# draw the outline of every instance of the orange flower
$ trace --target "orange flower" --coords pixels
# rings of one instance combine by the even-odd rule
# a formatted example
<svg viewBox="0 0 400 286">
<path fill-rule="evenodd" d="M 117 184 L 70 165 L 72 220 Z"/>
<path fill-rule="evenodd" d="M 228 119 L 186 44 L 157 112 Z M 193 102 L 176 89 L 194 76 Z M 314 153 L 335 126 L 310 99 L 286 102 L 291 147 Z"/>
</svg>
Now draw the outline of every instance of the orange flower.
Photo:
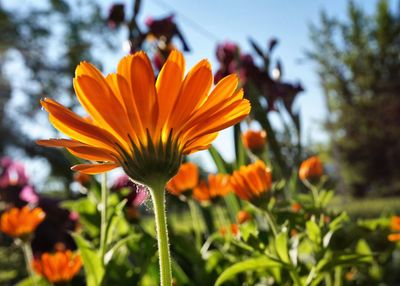
<svg viewBox="0 0 400 286">
<path fill-rule="evenodd" d="M 249 149 L 252 153 L 257 154 L 261 153 L 264 149 L 266 143 L 266 139 L 267 135 L 265 131 L 259 131 L 249 130 L 242 134 L 242 141 L 244 146 Z"/>
<path fill-rule="evenodd" d="M 241 199 L 246 200 L 250 200 L 258 197 L 271 189 L 272 183 L 272 177 L 271 170 L 265 165 L 263 161 L 259 160 L 256 163 L 245 166 L 240 167 L 240 169 L 234 172 L 231 177 L 231 185 L 233 190 Z"/>
<path fill-rule="evenodd" d="M 68 250 L 66 251 L 58 251 L 54 254 L 46 253 L 42 254 L 39 259 L 35 259 L 32 263 L 33 268 L 37 273 L 46 278 L 49 282 L 53 283 L 66 282 L 71 281 L 76 274 L 78 273 L 82 266 L 82 260 L 79 254 L 74 254 Z"/>
<path fill-rule="evenodd" d="M 1 216 L 0 223 L 0 230 L 6 234 L 12 237 L 16 237 L 21 238 L 30 234 L 34 232 L 37 227 L 45 218 L 45 214 L 41 208 L 37 208 L 31 209 L 27 206 L 20 209 L 18 208 L 12 208 L 8 211 L 4 212 Z"/>
<path fill-rule="evenodd" d="M 232 235 L 237 236 L 239 233 L 240 232 L 239 227 L 237 224 L 230 224 L 230 230 Z M 227 232 L 227 228 L 223 226 L 219 228 L 219 232 L 221 235 L 222 236 L 226 236 Z"/>
<path fill-rule="evenodd" d="M 302 208 L 302 205 L 300 203 L 296 202 L 295 202 L 291 205 L 291 209 L 294 213 L 298 213 Z"/>
<path fill-rule="evenodd" d="M 251 220 L 252 217 L 250 213 L 244 210 L 241 210 L 237 213 L 236 220 L 238 224 L 242 224 L 250 220 Z"/>
<path fill-rule="evenodd" d="M 392 216 L 391 219 L 390 224 L 390 228 L 393 232 L 394 231 L 398 233 L 395 233 L 388 235 L 388 240 L 393 242 L 400 241 L 400 232 L 399 234 L 400 228 L 400 216 Z"/>
<path fill-rule="evenodd" d="M 320 159 L 316 156 L 312 156 L 306 160 L 301 163 L 299 171 L 299 178 L 303 181 L 309 181 L 312 179 L 319 179 L 323 174 L 323 165 Z"/>
<path fill-rule="evenodd" d="M 49 118 L 54 127 L 72 139 L 61 139 L 39 140 L 39 144 L 51 147 L 64 147 L 74 155 L 94 163 L 72 166 L 73 170 L 89 174 L 102 173 L 121 166 L 129 177 L 147 185 L 155 179 L 168 181 L 178 171 L 183 155 L 206 149 L 217 136 L 219 131 L 237 123 L 250 113 L 250 102 L 244 98 L 242 89 L 237 90 L 238 80 L 236 75 L 230 75 L 221 80 L 210 93 L 213 78 L 210 63 L 206 60 L 202 60 L 184 77 L 185 62 L 182 54 L 174 49 L 170 54 L 156 80 L 150 61 L 143 51 L 125 57 L 120 61 L 116 73 L 104 77 L 98 69 L 89 63 L 83 62 L 77 67 L 74 82 L 74 88 L 79 101 L 90 116 L 91 120 L 84 119 L 53 100 L 46 98 L 41 101 L 42 106 L 49 114 Z"/>
<path fill-rule="evenodd" d="M 400 231 L 400 216 L 392 216 L 391 219 L 390 223 L 390 227 L 392 231 Z"/>
<path fill-rule="evenodd" d="M 227 195 L 231 190 L 229 182 L 229 175 L 225 174 L 208 174 L 208 183 L 204 181 L 201 181 L 198 186 L 195 187 L 193 191 L 193 196 L 196 200 L 201 201 L 209 201 L 217 197 L 223 197 Z"/>
<path fill-rule="evenodd" d="M 294 228 L 290 230 L 290 237 L 294 237 L 298 234 L 298 230 Z"/>
<path fill-rule="evenodd" d="M 169 192 L 174 195 L 179 196 L 183 192 L 187 191 L 194 188 L 198 184 L 199 170 L 196 164 L 189 162 L 187 163 L 183 163 L 180 167 L 177 174 L 168 182 L 166 187 Z"/>
<path fill-rule="evenodd" d="M 236 224 L 232 224 L 230 225 L 231 233 L 235 236 L 237 236 L 239 233 L 239 226 Z"/>
<path fill-rule="evenodd" d="M 400 233 L 392 233 L 394 234 L 389 234 L 388 236 L 388 240 L 392 242 L 395 242 L 400 241 Z"/>
</svg>

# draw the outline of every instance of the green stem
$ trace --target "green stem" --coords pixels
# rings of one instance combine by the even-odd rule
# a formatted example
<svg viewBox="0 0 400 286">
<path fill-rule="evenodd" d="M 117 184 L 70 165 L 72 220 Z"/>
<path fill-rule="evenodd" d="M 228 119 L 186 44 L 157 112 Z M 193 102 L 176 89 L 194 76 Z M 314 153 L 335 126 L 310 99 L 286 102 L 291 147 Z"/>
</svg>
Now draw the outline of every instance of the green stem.
<svg viewBox="0 0 400 286">
<path fill-rule="evenodd" d="M 277 236 L 278 232 L 278 229 L 277 224 L 273 216 L 273 215 L 270 210 L 266 209 L 264 209 L 266 216 L 266 218 L 271 229 L 271 232 L 272 230 L 274 236 Z"/>
<path fill-rule="evenodd" d="M 319 194 L 318 189 L 307 180 L 303 180 L 303 182 L 307 188 L 311 191 L 313 198 L 314 203 L 314 207 L 318 209 L 320 206 L 319 198 Z"/>
<path fill-rule="evenodd" d="M 294 285 L 298 286 L 302 286 L 303 285 L 299 276 L 295 268 L 293 267 L 291 267 L 290 273 L 290 277 L 291 276 L 294 283 Z"/>
<path fill-rule="evenodd" d="M 188 201 L 189 208 L 193 224 L 193 230 L 195 234 L 196 245 L 198 249 L 200 249 L 202 244 L 201 233 L 201 224 L 197 207 L 195 203 L 192 199 L 189 198 Z"/>
<path fill-rule="evenodd" d="M 107 224 L 108 196 L 107 179 L 107 175 L 105 172 L 103 175 L 102 173 L 101 192 L 101 215 L 100 236 L 100 250 L 101 260 L 104 266 L 105 260 L 106 249 L 107 243 Z"/>
<path fill-rule="evenodd" d="M 26 264 L 27 269 L 32 285 L 36 285 L 36 283 L 34 277 L 35 276 L 33 271 L 32 264 L 33 256 L 31 247 L 29 242 L 22 242 L 22 248 Z"/>
<path fill-rule="evenodd" d="M 160 270 L 160 286 L 171 286 L 172 283 L 171 264 L 168 235 L 167 224 L 165 210 L 165 189 L 164 191 L 165 184 L 164 183 L 160 184 L 154 184 L 151 186 L 149 186 L 154 208 L 155 219 L 157 236 L 159 256 Z"/>
</svg>

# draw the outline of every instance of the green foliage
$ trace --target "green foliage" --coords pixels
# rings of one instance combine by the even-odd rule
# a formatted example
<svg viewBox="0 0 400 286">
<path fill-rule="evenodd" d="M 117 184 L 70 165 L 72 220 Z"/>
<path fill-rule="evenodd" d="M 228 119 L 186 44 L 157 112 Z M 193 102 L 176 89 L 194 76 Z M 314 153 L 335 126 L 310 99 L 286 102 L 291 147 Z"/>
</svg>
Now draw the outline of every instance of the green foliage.
<svg viewBox="0 0 400 286">
<path fill-rule="evenodd" d="M 317 63 L 321 83 L 327 99 L 329 116 L 326 127 L 332 136 L 332 144 L 331 148 L 337 162 L 337 168 L 343 178 L 345 185 L 354 195 L 361 196 L 368 194 L 379 195 L 398 194 L 400 189 L 400 174 L 397 165 L 400 158 L 400 149 L 397 141 L 400 135 L 399 116 L 400 100 L 398 96 L 400 89 L 398 78 L 400 74 L 399 46 L 400 34 L 400 23 L 396 14 L 390 10 L 387 0 L 379 0 L 374 15 L 368 15 L 352 1 L 349 2 L 347 20 L 339 20 L 329 17 L 326 13 L 322 13 L 320 25 L 311 27 L 311 39 L 314 45 L 313 51 L 309 52 L 309 57 Z"/>
</svg>

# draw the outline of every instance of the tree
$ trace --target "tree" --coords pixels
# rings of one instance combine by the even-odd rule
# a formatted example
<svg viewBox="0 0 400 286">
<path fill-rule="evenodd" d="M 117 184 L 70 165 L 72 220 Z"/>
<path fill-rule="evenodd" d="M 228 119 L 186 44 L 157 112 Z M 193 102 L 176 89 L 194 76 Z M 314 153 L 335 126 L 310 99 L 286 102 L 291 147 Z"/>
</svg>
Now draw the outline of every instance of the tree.
<svg viewBox="0 0 400 286">
<path fill-rule="evenodd" d="M 0 50 L 0 156 L 10 152 L 10 148 L 20 150 L 26 155 L 32 157 L 46 157 L 52 166 L 52 174 L 69 178 L 71 174 L 65 157 L 59 150 L 51 150 L 37 146 L 34 142 L 31 127 L 43 126 L 43 119 L 44 113 L 40 111 L 39 101 L 41 97 L 49 96 L 63 102 L 67 102 L 70 108 L 74 108 L 75 103 L 72 99 L 73 92 L 72 85 L 72 79 L 76 65 L 83 60 L 94 62 L 98 66 L 100 61 L 94 57 L 94 50 L 101 47 L 103 52 L 112 48 L 111 43 L 110 31 L 107 27 L 98 3 L 92 0 L 77 1 L 49 0 L 33 4 L 21 6 L 10 4 L 6 5 L 0 2 L 0 27 L 1 31 Z M 17 109 L 7 109 L 7 105 L 17 92 L 18 98 L 24 100 L 24 104 Z M 18 70 L 10 74 L 10 65 L 14 65 L 19 62 Z"/>
<path fill-rule="evenodd" d="M 359 7 L 351 1 L 348 6 L 348 18 L 345 22 L 329 17 L 323 11 L 319 27 L 311 26 L 311 39 L 314 45 L 313 50 L 308 53 L 309 57 L 317 63 L 321 85 L 325 93 L 329 114 L 326 127 L 332 136 L 332 149 L 337 151 L 337 160 L 340 174 L 344 180 L 346 186 L 357 196 L 362 196 L 370 193 L 382 195 L 400 193 L 400 145 L 398 141 L 400 134 L 400 23 L 399 16 L 391 11 L 386 0 L 381 0 L 377 2 L 376 11 L 373 15 L 368 15 Z"/>
</svg>

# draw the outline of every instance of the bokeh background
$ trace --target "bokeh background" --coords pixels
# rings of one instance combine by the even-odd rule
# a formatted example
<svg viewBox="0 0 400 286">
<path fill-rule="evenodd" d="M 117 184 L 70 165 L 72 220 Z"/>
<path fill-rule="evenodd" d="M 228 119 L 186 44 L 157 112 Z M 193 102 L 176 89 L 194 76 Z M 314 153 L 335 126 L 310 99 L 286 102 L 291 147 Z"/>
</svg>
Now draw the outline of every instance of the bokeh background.
<svg viewBox="0 0 400 286">
<path fill-rule="evenodd" d="M 74 249 L 74 243 L 67 232 L 76 228 L 77 221 L 72 212 L 51 206 L 65 199 L 73 200 L 86 194 L 70 167 L 79 161 L 65 151 L 40 147 L 34 140 L 61 136 L 48 122 L 47 113 L 40 108 L 39 98 L 51 97 L 80 114 L 84 114 L 75 97 L 72 85 L 75 67 L 82 60 L 94 63 L 104 74 L 115 72 L 115 67 L 121 57 L 142 49 L 148 53 L 157 72 L 171 50 L 175 48 L 184 52 L 188 68 L 204 57 L 211 61 L 216 82 L 224 75 L 237 72 L 249 98 L 255 94 L 260 98 L 259 106 L 254 109 L 256 121 L 247 120 L 240 126 L 223 131 L 213 145 L 226 162 L 231 162 L 243 155 L 235 143 L 240 130 L 266 129 L 269 158 L 273 161 L 279 176 L 288 181 L 305 158 L 317 154 L 323 159 L 326 174 L 330 177 L 328 184 L 336 192 L 331 207 L 347 212 L 354 218 L 388 217 L 400 212 L 400 50 L 400 2 L 396 0 L 347 1 L 343 0 L 263 1 L 230 1 L 138 0 L 134 1 L 92 0 L 20 0 L 14 1 L 0 0 L 0 142 L 1 174 L 10 180 L 0 186 L 2 205 L 11 201 L 19 207 L 29 202 L 38 203 L 57 218 L 47 222 L 48 227 L 62 227 L 55 237 L 49 237 L 45 228 L 33 246 L 42 251 L 52 250 L 58 240 Z M 190 156 L 189 160 L 196 162 L 208 173 L 219 170 L 212 152 L 204 151 Z M 179 203 L 171 199 L 172 209 L 180 213 Z M 111 174 L 111 180 L 116 180 L 123 171 L 117 170 Z M 7 185 L 14 176 L 18 184 Z M 40 237 L 49 239 L 47 245 Z"/>
</svg>

